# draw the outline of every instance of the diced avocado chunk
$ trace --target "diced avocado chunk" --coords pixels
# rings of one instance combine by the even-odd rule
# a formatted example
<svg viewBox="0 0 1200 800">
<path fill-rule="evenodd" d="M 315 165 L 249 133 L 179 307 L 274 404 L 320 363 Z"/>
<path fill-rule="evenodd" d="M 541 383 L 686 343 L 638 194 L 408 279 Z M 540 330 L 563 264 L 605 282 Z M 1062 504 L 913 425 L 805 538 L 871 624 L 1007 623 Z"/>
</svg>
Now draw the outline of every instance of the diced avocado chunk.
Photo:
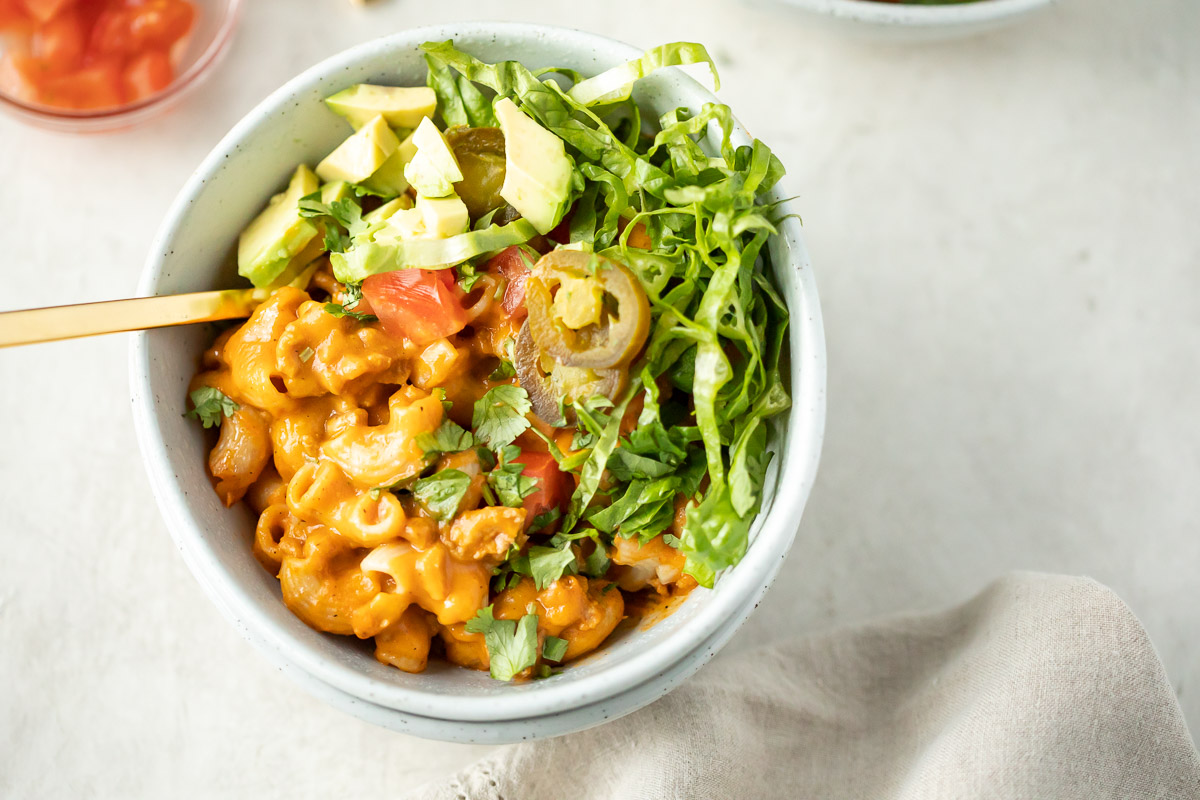
<svg viewBox="0 0 1200 800">
<path fill-rule="evenodd" d="M 380 223 L 385 221 L 398 211 L 405 209 L 410 209 L 414 206 L 412 200 L 408 195 L 404 194 L 397 197 L 387 202 L 375 209 L 363 215 L 363 220 L 369 225 Z"/>
<path fill-rule="evenodd" d="M 312 239 L 309 244 L 289 261 L 282 272 L 264 288 L 274 289 L 286 285 L 291 285 L 297 288 L 306 288 L 307 282 L 302 286 L 298 285 L 306 272 L 311 276 L 312 268 L 316 261 L 325 251 L 325 247 L 323 237 L 319 235 Z"/>
<path fill-rule="evenodd" d="M 355 194 L 351 185 L 343 180 L 322 185 L 320 189 L 320 202 L 326 205 L 331 205 L 336 201 L 354 198 Z"/>
<path fill-rule="evenodd" d="M 404 168 L 405 177 L 418 194 L 430 197 L 443 197 L 453 193 L 453 184 L 462 180 L 463 176 L 453 152 L 444 135 L 428 117 L 422 120 L 411 136 L 418 151 Z"/>
<path fill-rule="evenodd" d="M 368 124 L 377 114 L 382 116 L 391 128 L 416 128 L 423 118 L 432 116 L 436 107 L 436 95 L 430 87 L 395 87 L 364 84 L 358 84 L 328 97 L 325 102 L 332 111 L 348 120 L 356 130 Z"/>
<path fill-rule="evenodd" d="M 424 219 L 422 212 L 416 208 L 398 210 L 388 218 L 385 229 L 375 238 L 382 240 L 411 239 L 424 237 L 426 233 Z"/>
<path fill-rule="evenodd" d="M 430 198 L 419 194 L 416 203 L 416 209 L 420 212 L 427 236 L 442 238 L 466 232 L 470 226 L 469 214 L 466 205 L 456 194 L 440 198 Z"/>
<path fill-rule="evenodd" d="M 399 145 L 395 151 L 374 173 L 361 183 L 363 187 L 384 197 L 391 197 L 402 195 L 409 187 L 409 183 L 404 174 L 404 168 L 412 159 L 418 150 L 413 138 L 414 134 L 410 133 Z"/>
<path fill-rule="evenodd" d="M 382 115 L 378 115 L 349 137 L 317 166 L 316 173 L 323 180 L 331 182 L 344 181 L 351 183 L 360 183 L 381 167 L 400 145 L 399 140 Z"/>
<path fill-rule="evenodd" d="M 289 265 L 291 261 L 317 238 L 318 226 L 299 215 L 299 199 L 318 191 L 318 177 L 304 164 L 294 172 L 286 191 L 273 197 L 266 208 L 240 234 L 238 249 L 238 272 L 259 288 L 271 285 Z"/>
<path fill-rule="evenodd" d="M 506 171 L 500 195 L 542 234 L 548 233 L 560 222 L 569 200 L 574 164 L 565 153 L 563 141 L 524 113 L 507 97 L 495 103 L 494 109 L 505 139 Z"/>
</svg>

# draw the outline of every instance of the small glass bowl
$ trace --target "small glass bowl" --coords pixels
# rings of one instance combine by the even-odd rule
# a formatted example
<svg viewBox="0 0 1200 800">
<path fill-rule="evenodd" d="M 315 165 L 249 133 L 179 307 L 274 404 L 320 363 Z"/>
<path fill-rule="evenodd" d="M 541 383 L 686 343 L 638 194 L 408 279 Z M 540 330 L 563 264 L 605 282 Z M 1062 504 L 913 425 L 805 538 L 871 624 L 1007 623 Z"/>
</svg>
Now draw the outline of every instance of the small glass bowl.
<svg viewBox="0 0 1200 800">
<path fill-rule="evenodd" d="M 190 34 L 181 58 L 177 64 L 175 78 L 166 88 L 152 95 L 124 105 L 104 109 L 72 110 L 31 103 L 0 90 L 0 108 L 25 122 L 51 130 L 75 133 L 98 133 L 130 128 L 154 117 L 173 106 L 207 77 L 226 52 L 240 15 L 242 0 L 191 0 L 197 11 L 194 27 Z"/>
</svg>

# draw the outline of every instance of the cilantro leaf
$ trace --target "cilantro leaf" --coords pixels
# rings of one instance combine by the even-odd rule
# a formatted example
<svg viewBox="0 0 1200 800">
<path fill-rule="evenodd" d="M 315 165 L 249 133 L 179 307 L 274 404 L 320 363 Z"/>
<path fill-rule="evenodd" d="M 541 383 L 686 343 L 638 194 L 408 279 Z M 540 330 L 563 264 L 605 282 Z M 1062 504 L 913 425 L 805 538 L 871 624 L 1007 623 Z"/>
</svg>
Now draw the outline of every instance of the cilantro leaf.
<svg viewBox="0 0 1200 800">
<path fill-rule="evenodd" d="M 474 438 L 471 433 L 449 419 L 444 419 L 438 428 L 431 433 L 423 432 L 416 437 L 416 443 L 423 450 L 426 457 L 430 457 L 445 453 L 456 453 L 469 449 L 474 446 Z"/>
<path fill-rule="evenodd" d="M 320 218 L 324 220 L 324 248 L 332 253 L 341 253 L 349 250 L 353 239 L 363 233 L 369 225 L 362 219 L 361 206 L 351 198 L 336 200 L 330 204 L 322 203 L 319 191 L 300 199 L 299 204 L 299 215 L 304 218 Z"/>
<path fill-rule="evenodd" d="M 493 605 L 478 610 L 475 617 L 467 622 L 465 628 L 468 633 L 482 633 L 489 656 L 491 677 L 497 680 L 510 681 L 524 670 L 534 666 L 538 657 L 537 615 L 529 612 L 517 622 L 510 620 L 497 620 L 494 616 Z"/>
<path fill-rule="evenodd" d="M 321 193 L 318 191 L 301 198 L 298 203 L 299 215 L 303 218 L 312 218 L 324 216 L 328 216 L 330 212 L 329 207 L 320 200 Z"/>
<path fill-rule="evenodd" d="M 545 660 L 555 662 L 561 662 L 566 653 L 568 646 L 568 642 L 564 639 L 552 636 L 547 636 L 543 643 L 542 656 Z"/>
<path fill-rule="evenodd" d="M 241 407 L 238 404 L 218 389 L 214 387 L 204 386 L 193 391 L 188 395 L 193 405 L 193 409 L 185 413 L 184 417 L 199 419 L 204 429 L 220 425 L 223 417 L 230 416 Z"/>
<path fill-rule="evenodd" d="M 586 557 L 581 572 L 590 577 L 602 577 L 607 573 L 610 566 L 610 559 L 606 548 L 597 541 L 593 552 Z"/>
<path fill-rule="evenodd" d="M 351 238 L 336 226 L 330 225 L 325 227 L 324 245 L 325 249 L 332 253 L 338 253 L 345 252 L 351 246 Z"/>
<path fill-rule="evenodd" d="M 373 314 L 358 313 L 348 310 L 341 304 L 329 302 L 325 304 L 324 310 L 331 315 L 337 318 L 348 317 L 352 318 L 362 323 L 376 322 L 379 318 Z"/>
<path fill-rule="evenodd" d="M 494 450 L 509 444 L 532 425 L 526 417 L 532 408 L 527 391 L 519 386 L 504 384 L 492 388 L 477 401 L 474 407 L 472 423 L 476 438 Z"/>
<path fill-rule="evenodd" d="M 495 370 L 490 374 L 489 379 L 495 381 L 506 380 L 515 376 L 516 372 L 512 362 L 507 360 L 501 360 Z"/>
<path fill-rule="evenodd" d="M 563 515 L 561 511 L 558 507 L 554 507 L 535 516 L 530 524 L 529 533 L 532 535 L 543 531 L 556 521 Z"/>
<path fill-rule="evenodd" d="M 362 286 L 361 283 L 344 283 L 342 293 L 345 298 L 343 305 L 344 309 L 354 309 L 363 298 Z"/>
<path fill-rule="evenodd" d="M 344 198 L 333 202 L 329 207 L 329 215 L 345 228 L 351 238 L 360 235 L 369 226 L 362 218 L 361 206 L 354 200 L 350 198 Z"/>
<path fill-rule="evenodd" d="M 446 469 L 416 481 L 412 488 L 414 496 L 430 514 L 440 521 L 447 522 L 457 514 L 459 506 L 471 483 L 471 477 L 460 470 Z"/>
<path fill-rule="evenodd" d="M 523 474 L 524 464 L 512 462 L 521 453 L 520 448 L 514 445 L 508 445 L 500 449 L 500 458 L 496 468 L 488 476 L 488 482 L 495 491 L 497 497 L 502 504 L 509 507 L 521 507 L 526 498 L 538 491 L 540 482 L 535 478 Z"/>
<path fill-rule="evenodd" d="M 539 591 L 554 583 L 565 574 L 572 574 L 577 571 L 575 554 L 569 542 L 564 542 L 561 547 L 537 546 L 531 547 L 528 552 L 528 560 L 530 575 L 534 580 L 536 587 Z"/>
</svg>

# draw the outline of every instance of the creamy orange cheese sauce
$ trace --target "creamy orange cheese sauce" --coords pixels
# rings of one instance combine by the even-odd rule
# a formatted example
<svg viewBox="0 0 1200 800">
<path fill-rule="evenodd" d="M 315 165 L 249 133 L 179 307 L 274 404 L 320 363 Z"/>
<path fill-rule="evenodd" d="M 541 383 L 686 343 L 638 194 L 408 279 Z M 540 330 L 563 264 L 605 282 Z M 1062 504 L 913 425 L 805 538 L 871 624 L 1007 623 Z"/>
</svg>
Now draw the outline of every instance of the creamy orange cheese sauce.
<svg viewBox="0 0 1200 800">
<path fill-rule="evenodd" d="M 483 635 L 466 631 L 466 623 L 490 603 L 497 619 L 519 619 L 532 607 L 538 615 L 538 637 L 554 636 L 567 641 L 566 662 L 597 649 L 629 611 L 626 594 L 683 595 L 696 584 L 683 573 L 683 556 L 658 536 L 646 544 L 618 538 L 610 554 L 612 565 L 603 579 L 567 574 L 539 591 L 528 576 L 496 594 L 489 588 L 494 571 L 512 550 L 531 546 L 525 509 L 486 505 L 482 467 L 472 450 L 429 461 L 416 439 L 437 429 L 445 417 L 470 427 L 472 406 L 495 382 L 488 378 L 517 328 L 497 303 L 482 301 L 472 309 L 473 323 L 461 333 L 421 347 L 386 332 L 378 323 L 335 317 L 307 292 L 287 287 L 276 291 L 245 323 L 222 334 L 207 352 L 189 390 L 214 386 L 239 405 L 225 417 L 207 462 L 216 492 L 226 506 L 245 501 L 259 514 L 251 550 L 262 566 L 279 579 L 284 602 L 302 621 L 323 632 L 374 640 L 376 658 L 408 672 L 423 671 L 432 651 L 465 668 L 488 669 L 489 659 Z M 410 496 L 388 490 L 436 467 L 459 469 L 473 479 L 452 519 L 440 523 Z M 553 429 L 531 416 L 531 422 L 568 451 L 572 429 Z M 327 272 L 318 272 L 311 289 L 318 297 L 339 291 Z M 531 430 L 517 440 L 523 450 L 546 452 L 546 443 Z"/>
</svg>

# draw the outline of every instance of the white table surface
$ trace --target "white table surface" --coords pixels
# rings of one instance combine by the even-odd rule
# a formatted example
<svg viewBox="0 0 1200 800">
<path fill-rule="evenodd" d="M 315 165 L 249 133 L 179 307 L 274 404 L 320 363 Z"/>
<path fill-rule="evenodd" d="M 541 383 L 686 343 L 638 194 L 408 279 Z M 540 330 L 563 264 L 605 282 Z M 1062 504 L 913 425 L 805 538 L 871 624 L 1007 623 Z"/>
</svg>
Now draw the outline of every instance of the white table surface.
<svg viewBox="0 0 1200 800">
<path fill-rule="evenodd" d="M 831 39 L 785 11 L 730 2 L 477 3 L 396 1 L 356 10 L 342 0 L 252 0 L 230 57 L 197 97 L 166 118 L 125 134 L 91 137 L 55 136 L 0 118 L 0 211 L 6 247 L 0 261 L 0 309 L 97 300 L 132 295 L 154 229 L 189 172 L 235 121 L 285 78 L 351 44 L 401 27 L 485 16 L 583 27 L 645 45 L 683 38 L 707 43 L 722 65 L 725 100 L 785 161 L 803 213 L 824 302 L 829 346 L 829 423 L 822 471 L 783 577 L 728 650 L 895 610 L 933 608 L 958 601 L 1008 569 L 1088 574 L 1114 587 L 1145 622 L 1194 728 L 1200 723 L 1200 534 L 1200 235 L 1200 47 L 1200 4 L 1192 0 L 1069 0 L 1039 19 L 985 38 L 941 45 L 885 46 Z M 116 336 L 0 352 L 0 797 L 388 796 L 466 764 L 489 748 L 426 742 L 370 726 L 312 700 L 275 670 L 222 619 L 184 568 L 157 513 L 136 447 L 127 396 L 127 338 Z"/>
</svg>

